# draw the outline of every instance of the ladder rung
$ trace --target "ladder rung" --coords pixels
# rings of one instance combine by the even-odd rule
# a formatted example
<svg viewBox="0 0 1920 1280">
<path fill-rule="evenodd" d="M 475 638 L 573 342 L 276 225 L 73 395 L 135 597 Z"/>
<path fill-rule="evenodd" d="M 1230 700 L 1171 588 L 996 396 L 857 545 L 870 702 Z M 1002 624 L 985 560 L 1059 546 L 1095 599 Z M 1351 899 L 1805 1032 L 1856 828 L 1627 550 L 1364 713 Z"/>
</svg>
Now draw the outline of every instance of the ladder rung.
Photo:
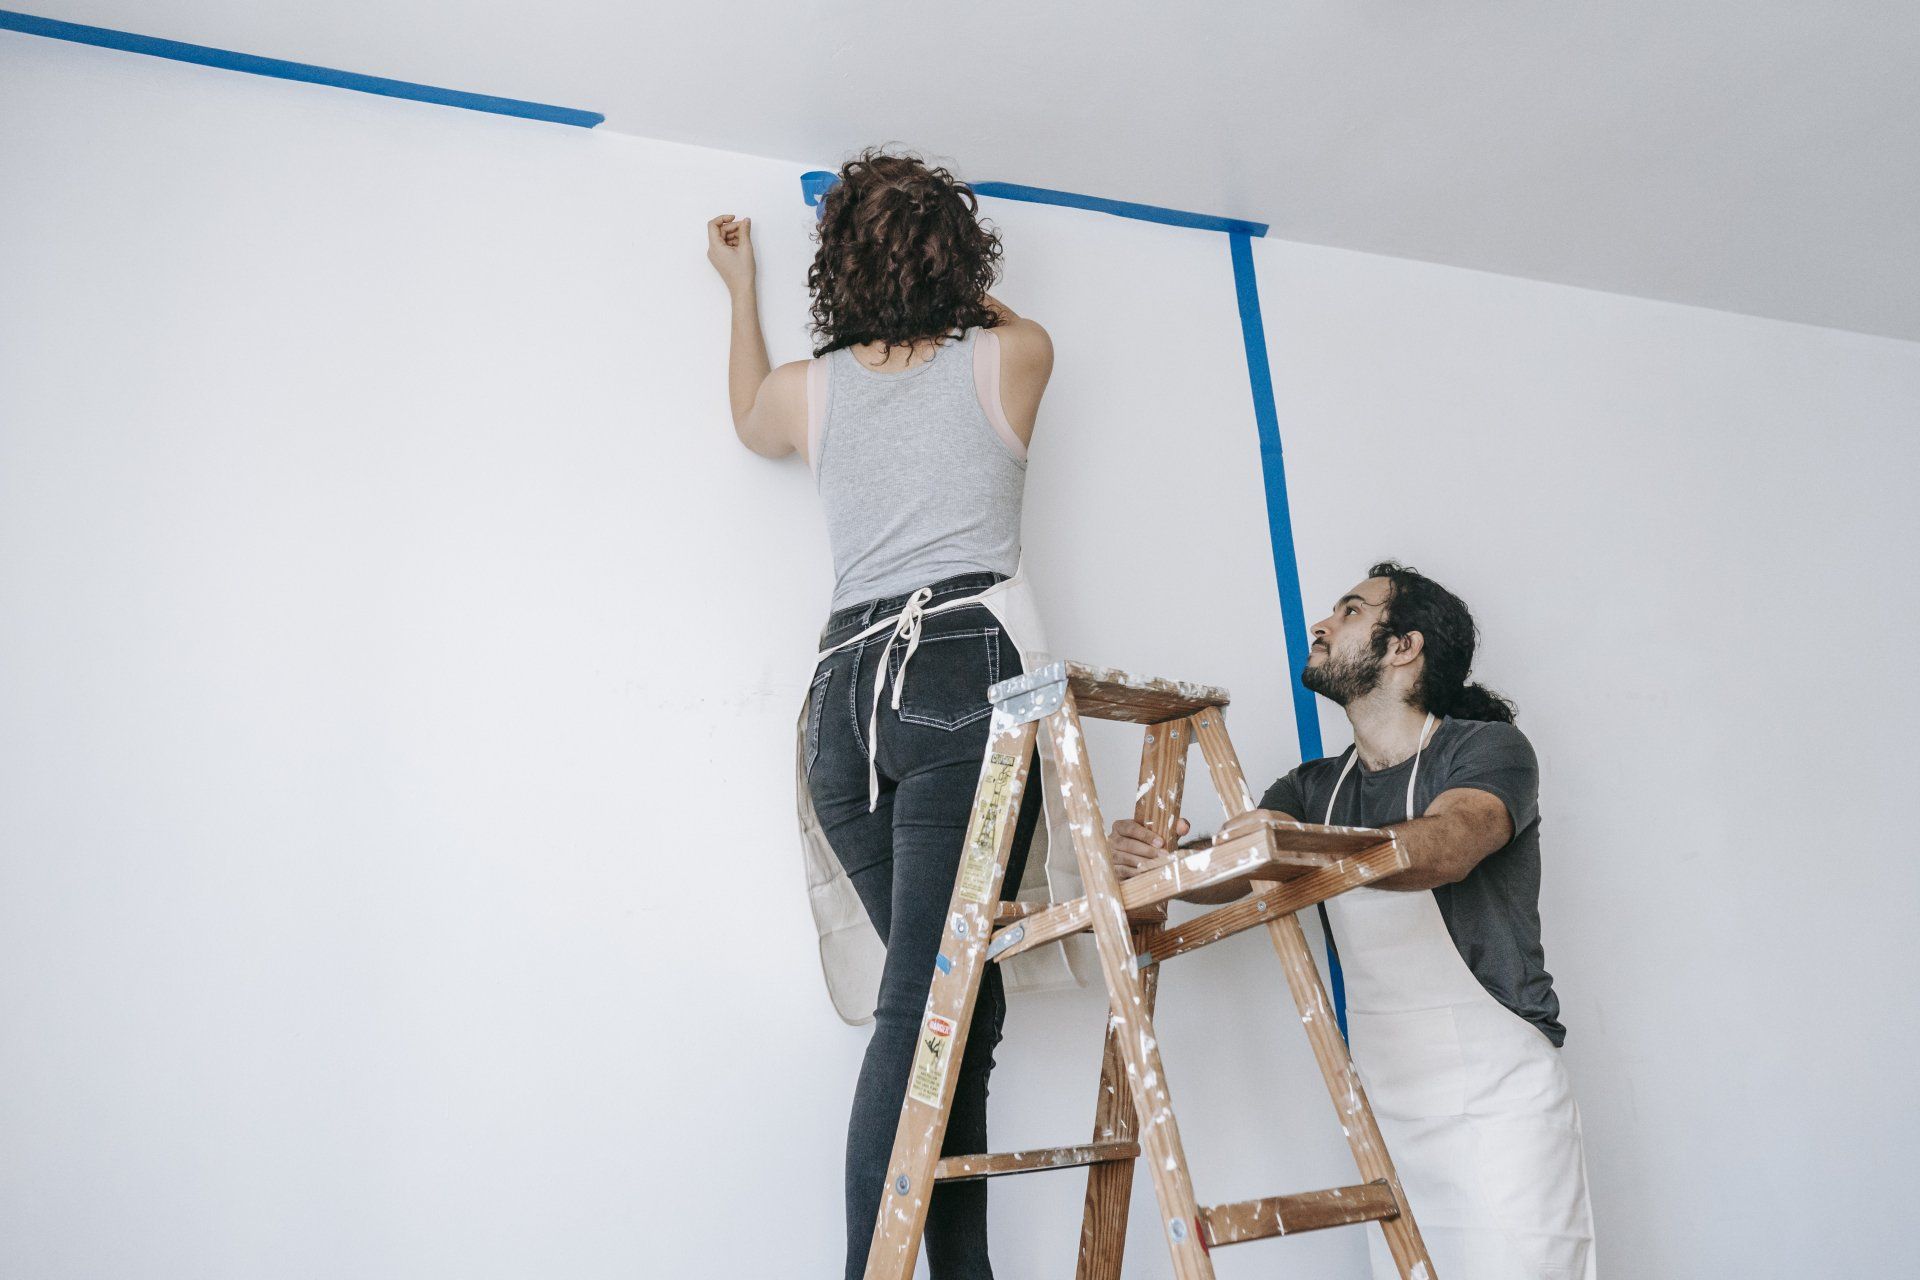
<svg viewBox="0 0 1920 1280">
<path fill-rule="evenodd" d="M 1316 862 L 1320 865 L 1372 851 L 1391 838 L 1388 832 L 1376 829 L 1332 825 L 1304 824 L 1281 820 L 1264 820 L 1261 825 L 1274 834 L 1276 847 L 1283 859 L 1309 864 Z"/>
<path fill-rule="evenodd" d="M 1152 724 L 1182 718 L 1210 708 L 1226 706 L 1230 699 L 1225 689 L 1067 662 L 1068 682 L 1081 717 Z"/>
<path fill-rule="evenodd" d="M 1399 1209 L 1393 1192 L 1384 1180 L 1350 1186 L 1260 1199 L 1200 1209 L 1201 1235 L 1210 1247 L 1398 1217 Z"/>
<path fill-rule="evenodd" d="M 994 923 L 996 927 L 1025 919 L 1047 909 L 1044 905 L 1026 902 L 1001 902 L 996 908 Z M 1134 909 L 1127 912 L 1131 923 L 1164 923 L 1166 916 L 1164 904 Z"/>
<path fill-rule="evenodd" d="M 1244 877 L 1257 870 L 1271 866 L 1273 845 L 1270 833 L 1263 829 L 1226 843 L 1171 857 L 1121 883 L 1121 902 L 1131 913 L 1165 902 L 1180 893 Z M 1050 907 L 1009 927 L 1021 930 L 1017 939 L 1003 942 L 997 933 L 998 950 L 989 947 L 988 955 L 1001 961 L 1050 941 L 1089 929 L 1092 915 L 1085 897 Z"/>
<path fill-rule="evenodd" d="M 956 1181 L 1086 1166 L 1095 1164 L 1136 1159 L 1140 1153 L 1139 1143 L 1132 1141 L 1108 1141 L 1070 1146 L 1038 1149 L 1011 1153 L 953 1156 L 942 1159 L 936 1164 L 934 1174 L 936 1181 Z"/>
<path fill-rule="evenodd" d="M 1283 883 L 1261 885 L 1251 898 L 1225 906 L 1168 928 L 1150 940 L 1146 953 L 1157 963 L 1313 905 L 1348 890 L 1406 869 L 1410 862 L 1403 848 L 1392 842 L 1355 857 L 1342 859 Z"/>
<path fill-rule="evenodd" d="M 1292 886 L 1320 882 L 1327 875 L 1362 859 L 1329 860 L 1327 854 L 1308 851 L 1283 853 L 1277 848 L 1275 830 L 1263 827 L 1231 841 L 1174 855 L 1121 883 L 1121 901 L 1132 914 L 1194 890 L 1250 877 L 1279 878 L 1283 872 L 1295 876 L 1284 889 L 1263 890 L 1266 897 L 1292 892 Z M 1091 917 L 1087 901 L 1081 898 L 1040 911 L 1019 922 L 1020 938 L 988 954 L 1001 961 L 1042 944 L 1090 928 Z M 1386 873 L 1372 870 L 1337 879 L 1323 897 Z M 1381 833 L 1373 833 L 1373 847 L 1380 848 Z M 1310 898 L 1301 905 L 1310 905 L 1321 898 Z M 1187 926 L 1177 926 L 1177 932 L 1188 933 Z M 1156 945 L 1155 958 L 1162 958 Z"/>
</svg>

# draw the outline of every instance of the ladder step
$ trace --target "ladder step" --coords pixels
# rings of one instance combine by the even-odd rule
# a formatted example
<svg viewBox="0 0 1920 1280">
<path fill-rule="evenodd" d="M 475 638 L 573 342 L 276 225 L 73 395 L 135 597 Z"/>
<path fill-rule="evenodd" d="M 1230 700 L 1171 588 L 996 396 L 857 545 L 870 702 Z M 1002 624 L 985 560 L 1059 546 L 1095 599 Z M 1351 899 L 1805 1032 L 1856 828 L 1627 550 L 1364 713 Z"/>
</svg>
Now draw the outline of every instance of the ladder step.
<svg viewBox="0 0 1920 1280">
<path fill-rule="evenodd" d="M 1406 869 L 1410 860 L 1398 843 L 1386 843 L 1365 854 L 1340 860 L 1281 884 L 1258 883 L 1252 897 L 1216 909 L 1170 927 L 1150 940 L 1146 954 L 1156 963 L 1198 949 L 1264 923 L 1281 918 L 1351 889 Z"/>
<path fill-rule="evenodd" d="M 1381 868 L 1405 869 L 1405 856 L 1383 833 L 1340 828 L 1261 828 L 1233 840 L 1175 855 L 1121 883 L 1121 900 L 1131 917 L 1193 890 L 1247 878 L 1261 879 L 1260 898 L 1296 903 L 1284 909 L 1293 911 L 1390 872 Z M 1087 900 L 1082 897 L 1027 916 L 996 935 L 988 957 L 1001 961 L 1051 941 L 1090 928 L 1091 916 Z M 1171 929 L 1154 942 L 1152 954 L 1155 961 L 1205 943 L 1171 949 L 1172 936 L 1199 937 L 1191 927 L 1235 908 L 1224 908 Z M 1248 922 L 1205 939 L 1212 942 L 1273 917 L 1276 913 L 1248 917 Z M 1372 850 L 1358 857 L 1338 858 L 1330 850 Z M 1266 885 L 1264 881 L 1285 879 L 1285 885 Z"/>
<path fill-rule="evenodd" d="M 1240 878 L 1273 865 L 1274 847 L 1271 831 L 1261 829 L 1226 843 L 1173 856 L 1121 883 L 1121 902 L 1130 914 L 1166 902 L 1178 894 Z M 1089 901 L 1083 897 L 1042 910 L 997 932 L 987 953 L 990 958 L 1002 961 L 1050 941 L 1091 928 Z"/>
<path fill-rule="evenodd" d="M 1398 1203 L 1384 1179 L 1363 1184 L 1260 1199 L 1200 1209 L 1201 1236 L 1210 1247 L 1398 1217 Z"/>
<path fill-rule="evenodd" d="M 1000 902 L 996 908 L 994 921 L 995 927 L 1023 920 L 1048 909 L 1047 905 L 1024 902 Z M 1129 921 L 1136 923 L 1163 923 L 1166 918 L 1164 904 L 1133 909 L 1128 912 Z"/>
<path fill-rule="evenodd" d="M 1139 1158 L 1140 1145 L 1133 1141 L 1106 1141 L 1009 1153 L 955 1156 L 943 1158 L 936 1164 L 934 1174 L 936 1181 L 956 1181 L 1078 1167 L 1115 1161 L 1126 1161 Z"/>
<path fill-rule="evenodd" d="M 1260 824 L 1274 834 L 1276 847 L 1282 860 L 1288 862 L 1287 877 L 1299 874 L 1292 866 L 1325 865 L 1333 861 L 1370 852 L 1390 840 L 1389 833 L 1376 829 L 1331 825 L 1305 824 L 1268 819 Z"/>
<path fill-rule="evenodd" d="M 1135 674 L 1119 670 L 1067 662 L 1068 682 L 1081 717 L 1149 724 L 1183 718 L 1207 709 L 1226 706 L 1231 701 L 1226 689 Z"/>
<path fill-rule="evenodd" d="M 989 687 L 988 701 L 1022 719 L 1034 719 L 1059 707 L 1064 691 L 1071 689 L 1079 717 L 1152 724 L 1182 719 L 1208 709 L 1227 706 L 1230 697 L 1224 689 L 1069 662 L 1055 662 Z"/>
</svg>

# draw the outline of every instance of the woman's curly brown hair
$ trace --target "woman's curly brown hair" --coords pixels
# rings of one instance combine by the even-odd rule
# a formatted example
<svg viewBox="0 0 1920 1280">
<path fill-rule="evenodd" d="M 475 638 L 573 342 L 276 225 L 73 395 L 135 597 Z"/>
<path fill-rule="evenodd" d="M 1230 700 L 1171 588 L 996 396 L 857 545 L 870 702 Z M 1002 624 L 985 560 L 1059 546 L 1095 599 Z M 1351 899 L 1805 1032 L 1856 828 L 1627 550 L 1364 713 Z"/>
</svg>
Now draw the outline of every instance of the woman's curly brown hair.
<svg viewBox="0 0 1920 1280">
<path fill-rule="evenodd" d="M 997 276 L 1001 247 L 998 235 L 978 221 L 978 201 L 973 191 L 943 167 L 930 167 L 918 157 L 871 148 L 847 162 L 823 200 L 817 234 L 819 247 L 808 273 L 816 357 L 858 343 L 877 342 L 886 350 L 999 322 L 985 298 Z"/>
</svg>

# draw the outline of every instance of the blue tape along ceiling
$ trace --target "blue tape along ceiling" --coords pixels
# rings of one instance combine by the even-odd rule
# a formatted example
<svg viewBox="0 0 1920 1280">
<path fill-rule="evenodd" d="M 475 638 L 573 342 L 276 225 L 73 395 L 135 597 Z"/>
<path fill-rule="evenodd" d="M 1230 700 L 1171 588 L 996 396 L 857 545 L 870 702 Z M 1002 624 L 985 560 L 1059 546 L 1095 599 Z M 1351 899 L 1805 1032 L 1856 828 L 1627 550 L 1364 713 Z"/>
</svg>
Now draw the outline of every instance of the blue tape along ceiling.
<svg viewBox="0 0 1920 1280">
<path fill-rule="evenodd" d="M 605 120 L 601 113 L 419 84 L 227 50 L 0 10 L 0 29 L 211 67 L 471 110 L 589 128 Z"/>
</svg>

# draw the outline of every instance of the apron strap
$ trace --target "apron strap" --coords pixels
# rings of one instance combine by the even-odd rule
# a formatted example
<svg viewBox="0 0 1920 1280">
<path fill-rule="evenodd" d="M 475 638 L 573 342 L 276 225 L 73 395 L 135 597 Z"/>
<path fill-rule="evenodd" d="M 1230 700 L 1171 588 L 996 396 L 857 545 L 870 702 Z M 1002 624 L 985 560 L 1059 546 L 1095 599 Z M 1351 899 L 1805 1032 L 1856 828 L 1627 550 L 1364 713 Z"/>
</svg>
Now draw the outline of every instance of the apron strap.
<svg viewBox="0 0 1920 1280">
<path fill-rule="evenodd" d="M 1435 724 L 1433 715 L 1429 712 L 1424 719 L 1408 784 L 1405 803 L 1405 820 L 1410 821 L 1414 818 L 1415 788 L 1422 756 L 1428 740 L 1428 734 Z M 1357 743 L 1349 749 L 1346 762 L 1329 797 L 1323 818 L 1323 824 L 1332 826 L 1335 803 L 1342 787 L 1358 758 Z"/>
<path fill-rule="evenodd" d="M 888 679 L 890 655 L 896 642 L 906 636 L 907 644 L 899 670 L 893 677 L 892 709 L 899 710 L 909 660 L 920 642 L 922 618 L 925 604 L 932 594 L 930 588 L 922 587 L 914 592 L 895 620 L 894 626 L 881 651 L 876 669 L 867 736 L 869 767 L 869 813 L 876 811 L 879 791 L 877 771 L 877 735 L 878 711 L 883 691 Z"/>
<path fill-rule="evenodd" d="M 892 675 L 893 690 L 889 705 L 899 711 L 908 665 L 920 642 L 922 620 L 925 616 L 976 603 L 985 593 L 960 597 L 929 607 L 925 604 L 933 594 L 931 587 L 922 587 L 913 592 L 898 614 L 878 621 L 845 641 L 819 652 L 817 662 L 885 631 L 890 632 L 879 657 L 870 712 L 866 742 L 869 768 L 869 813 L 876 811 L 879 792 L 877 769 L 877 734 L 878 712 L 883 689 L 889 677 L 889 659 L 896 643 L 904 639 L 906 645 L 898 671 Z"/>
</svg>

